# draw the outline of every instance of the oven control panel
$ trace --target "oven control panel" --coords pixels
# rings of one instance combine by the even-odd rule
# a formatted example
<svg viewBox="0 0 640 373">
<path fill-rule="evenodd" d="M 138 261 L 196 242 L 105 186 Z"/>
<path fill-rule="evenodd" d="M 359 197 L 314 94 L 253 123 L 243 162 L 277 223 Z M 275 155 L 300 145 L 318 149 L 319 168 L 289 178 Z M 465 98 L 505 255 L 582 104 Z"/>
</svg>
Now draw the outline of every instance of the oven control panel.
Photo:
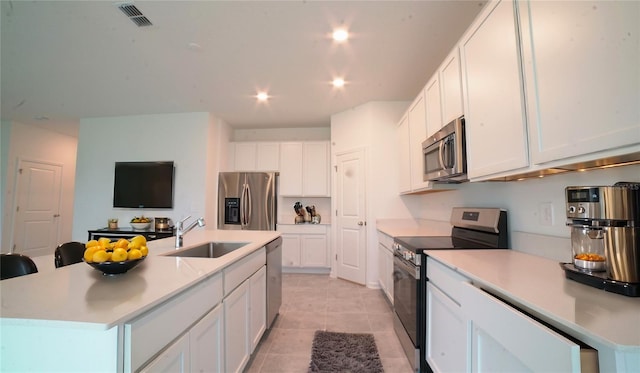
<svg viewBox="0 0 640 373">
<path fill-rule="evenodd" d="M 399 257 L 417 266 L 421 265 L 421 255 L 416 254 L 415 252 L 409 249 L 404 247 L 396 241 L 393 245 L 394 255 Z"/>
</svg>

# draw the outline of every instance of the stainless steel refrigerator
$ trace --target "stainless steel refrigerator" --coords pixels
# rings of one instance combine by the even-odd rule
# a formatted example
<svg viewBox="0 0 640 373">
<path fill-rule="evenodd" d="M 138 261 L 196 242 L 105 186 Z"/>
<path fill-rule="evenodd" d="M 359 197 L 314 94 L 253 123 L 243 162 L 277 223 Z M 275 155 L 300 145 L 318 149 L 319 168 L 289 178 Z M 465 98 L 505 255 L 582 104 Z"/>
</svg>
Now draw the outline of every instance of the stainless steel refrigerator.
<svg viewBox="0 0 640 373">
<path fill-rule="evenodd" d="M 271 172 L 221 172 L 219 176 L 218 189 L 218 229 L 233 230 L 276 230 L 278 173 Z"/>
</svg>

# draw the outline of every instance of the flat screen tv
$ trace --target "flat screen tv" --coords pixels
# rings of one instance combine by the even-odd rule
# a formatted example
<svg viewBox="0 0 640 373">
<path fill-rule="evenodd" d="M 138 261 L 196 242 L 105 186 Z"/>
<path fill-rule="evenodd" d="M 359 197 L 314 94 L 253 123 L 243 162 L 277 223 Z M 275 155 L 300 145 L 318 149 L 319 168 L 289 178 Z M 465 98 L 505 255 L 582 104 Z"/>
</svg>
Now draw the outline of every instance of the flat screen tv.
<svg viewBox="0 0 640 373">
<path fill-rule="evenodd" d="M 113 202 L 113 207 L 126 208 L 173 208 L 174 163 L 170 161 L 163 161 L 161 162 L 115 162 L 115 169 Z"/>
</svg>

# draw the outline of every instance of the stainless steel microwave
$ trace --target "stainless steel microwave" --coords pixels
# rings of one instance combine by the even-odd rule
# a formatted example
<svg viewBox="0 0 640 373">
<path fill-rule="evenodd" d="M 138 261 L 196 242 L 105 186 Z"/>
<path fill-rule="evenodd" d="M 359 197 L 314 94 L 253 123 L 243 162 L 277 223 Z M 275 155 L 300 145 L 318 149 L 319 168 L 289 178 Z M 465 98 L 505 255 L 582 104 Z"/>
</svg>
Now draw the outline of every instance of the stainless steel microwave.
<svg viewBox="0 0 640 373">
<path fill-rule="evenodd" d="M 452 121 L 443 127 L 433 135 L 428 137 L 422 144 L 423 152 L 423 164 L 424 170 L 423 177 L 424 181 L 447 182 L 455 183 L 462 182 L 467 180 L 466 169 L 466 160 L 465 123 L 463 116 Z"/>
</svg>

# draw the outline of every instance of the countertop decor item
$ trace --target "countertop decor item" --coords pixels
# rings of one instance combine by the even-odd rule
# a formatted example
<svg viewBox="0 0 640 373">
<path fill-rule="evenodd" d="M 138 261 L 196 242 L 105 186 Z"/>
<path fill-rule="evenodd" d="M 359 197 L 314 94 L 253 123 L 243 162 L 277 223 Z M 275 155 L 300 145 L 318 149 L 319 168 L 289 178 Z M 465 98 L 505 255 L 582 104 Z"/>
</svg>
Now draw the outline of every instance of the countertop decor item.
<svg viewBox="0 0 640 373">
<path fill-rule="evenodd" d="M 114 275 L 121 274 L 125 273 L 136 266 L 146 258 L 146 256 L 138 259 L 128 260 L 120 262 L 103 262 L 99 263 L 93 262 L 87 262 L 83 259 L 85 262 L 94 268 L 103 272 L 103 275 Z"/>
<path fill-rule="evenodd" d="M 135 230 L 145 230 L 150 227 L 151 223 L 149 222 L 145 222 L 147 223 L 130 223 L 131 227 Z"/>
<path fill-rule="evenodd" d="M 108 219 L 108 228 L 111 229 L 117 229 L 118 227 L 118 219 L 112 218 L 110 219 Z"/>
</svg>

